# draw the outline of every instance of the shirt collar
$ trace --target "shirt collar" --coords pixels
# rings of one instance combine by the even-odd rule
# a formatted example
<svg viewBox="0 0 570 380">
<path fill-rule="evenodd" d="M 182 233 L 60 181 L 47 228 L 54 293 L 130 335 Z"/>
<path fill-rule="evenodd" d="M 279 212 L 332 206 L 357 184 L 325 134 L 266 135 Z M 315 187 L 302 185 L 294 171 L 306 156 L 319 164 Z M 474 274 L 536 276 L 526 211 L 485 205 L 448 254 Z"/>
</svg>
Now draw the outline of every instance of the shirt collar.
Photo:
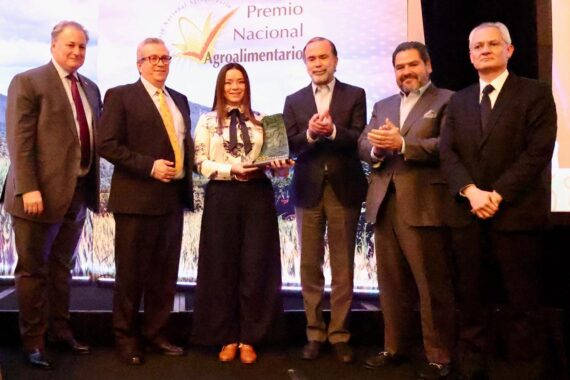
<svg viewBox="0 0 570 380">
<path fill-rule="evenodd" d="M 509 73 L 508 70 L 504 70 L 502 73 L 490 82 L 486 82 L 481 79 L 479 79 L 480 88 L 479 93 L 481 94 L 484 88 L 489 84 L 490 84 L 494 87 L 494 91 L 497 95 L 501 90 L 508 77 Z"/>
<path fill-rule="evenodd" d="M 66 78 L 71 74 L 71 73 L 62 68 L 56 61 L 52 56 L 51 62 L 53 63 L 53 64 L 58 74 L 61 79 Z M 72 74 L 80 81 L 79 80 L 78 75 L 77 73 Z"/>
<path fill-rule="evenodd" d="M 143 85 L 151 97 L 155 96 L 157 92 L 160 88 L 156 87 L 143 77 L 141 76 L 140 78 Z M 169 96 L 168 92 L 164 86 L 162 90 L 166 96 Z"/>
<path fill-rule="evenodd" d="M 333 79 L 325 86 L 329 86 L 328 87 L 331 92 L 334 88 L 336 82 L 336 78 L 334 76 Z M 319 86 L 318 86 L 313 82 L 311 82 L 312 87 L 313 95 L 315 95 Z"/>
<path fill-rule="evenodd" d="M 406 94 L 402 91 L 400 91 L 400 95 L 402 99 L 404 99 L 410 96 L 415 96 L 419 98 L 420 97 L 423 95 L 429 86 L 431 86 L 431 81 L 428 81 L 425 85 L 421 87 L 417 90 L 412 91 L 408 94 Z"/>
</svg>

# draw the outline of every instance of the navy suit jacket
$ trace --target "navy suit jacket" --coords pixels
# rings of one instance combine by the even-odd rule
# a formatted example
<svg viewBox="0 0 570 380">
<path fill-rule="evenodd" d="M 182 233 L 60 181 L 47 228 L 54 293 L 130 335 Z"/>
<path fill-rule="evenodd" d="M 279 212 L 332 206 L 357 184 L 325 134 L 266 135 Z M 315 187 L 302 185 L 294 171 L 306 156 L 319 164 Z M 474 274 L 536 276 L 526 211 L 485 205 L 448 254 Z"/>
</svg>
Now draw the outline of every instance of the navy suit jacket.
<svg viewBox="0 0 570 380">
<path fill-rule="evenodd" d="M 327 170 L 327 178 L 340 202 L 347 207 L 360 207 L 366 195 L 367 183 L 357 151 L 357 144 L 358 138 L 366 123 L 366 102 L 365 91 L 361 88 L 342 83 L 337 79 L 335 85 L 329 109 L 333 122 L 336 127 L 336 136 L 334 140 L 320 139 L 314 143 L 308 143 L 307 138 L 308 121 L 317 111 L 312 86 L 308 86 L 287 97 L 285 103 L 283 115 L 287 129 L 289 145 L 293 156 L 296 160 L 292 183 L 292 201 L 295 206 L 308 208 L 314 206 L 321 200 L 326 166 Z"/>
<path fill-rule="evenodd" d="M 108 90 L 105 96 L 98 143 L 100 155 L 115 165 L 112 179 L 108 210 L 117 213 L 152 215 L 161 215 L 183 207 L 193 209 L 192 171 L 194 159 L 193 141 L 190 135 L 190 112 L 187 97 L 169 88 L 167 90 L 184 118 L 186 129 L 184 156 L 185 177 L 181 180 L 175 180 L 165 183 L 151 177 L 151 171 L 155 160 L 160 159 L 174 160 L 174 153 L 160 113 L 140 80 L 135 83 L 116 87 Z"/>
<path fill-rule="evenodd" d="M 459 195 L 460 190 L 469 184 L 474 184 L 481 189 L 489 191 L 496 190 L 503 198 L 499 211 L 490 221 L 494 228 L 502 230 L 529 230 L 541 228 L 548 224 L 550 214 L 551 162 L 556 137 L 557 117 L 551 88 L 548 84 L 514 75 L 510 73 L 498 97 L 491 113 L 487 130 L 483 135 L 480 127 L 479 84 L 475 84 L 453 95 L 448 106 L 447 119 L 442 133 L 440 150 L 442 171 L 454 199 L 446 213 L 446 222 L 453 227 L 466 226 L 477 219 L 471 212 L 468 199 Z"/>
</svg>

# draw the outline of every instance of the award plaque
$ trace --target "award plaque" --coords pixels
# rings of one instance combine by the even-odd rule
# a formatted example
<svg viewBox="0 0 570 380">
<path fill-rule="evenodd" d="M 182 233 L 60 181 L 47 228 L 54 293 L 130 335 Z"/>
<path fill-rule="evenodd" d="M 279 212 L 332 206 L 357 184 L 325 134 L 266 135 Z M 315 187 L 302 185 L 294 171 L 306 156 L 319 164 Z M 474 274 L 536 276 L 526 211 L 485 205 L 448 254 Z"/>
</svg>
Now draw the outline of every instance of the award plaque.
<svg viewBox="0 0 570 380">
<path fill-rule="evenodd" d="M 264 137 L 263 145 L 259 156 L 252 164 L 256 166 L 261 166 L 275 160 L 288 159 L 289 157 L 289 149 L 286 129 L 282 114 L 275 114 L 263 117 L 262 122 L 263 123 Z"/>
</svg>

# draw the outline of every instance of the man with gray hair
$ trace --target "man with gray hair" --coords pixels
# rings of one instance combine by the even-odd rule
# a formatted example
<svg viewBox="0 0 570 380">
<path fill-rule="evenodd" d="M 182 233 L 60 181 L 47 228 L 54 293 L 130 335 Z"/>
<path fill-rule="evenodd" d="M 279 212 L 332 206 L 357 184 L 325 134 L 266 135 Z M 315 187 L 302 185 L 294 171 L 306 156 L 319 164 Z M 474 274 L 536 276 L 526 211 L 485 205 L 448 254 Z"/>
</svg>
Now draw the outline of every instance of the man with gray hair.
<svg viewBox="0 0 570 380">
<path fill-rule="evenodd" d="M 113 307 L 113 328 L 121 360 L 132 366 L 144 363 L 143 343 L 163 354 L 173 356 L 183 355 L 183 349 L 170 343 L 165 334 L 175 295 L 181 246 L 184 209 L 193 209 L 192 174 L 194 150 L 190 132 L 190 111 L 187 97 L 165 86 L 172 58 L 164 42 L 157 38 L 147 38 L 138 45 L 136 64 L 141 77 L 137 82 L 109 89 L 105 98 L 98 144 L 100 154 L 115 166 L 111 184 L 108 209 L 114 213 L 115 225 L 115 258 L 116 274 Z M 137 315 L 143 297 L 145 314 L 139 329 Z"/>
<path fill-rule="evenodd" d="M 89 347 L 75 340 L 69 324 L 69 307 L 71 272 L 75 265 L 75 250 L 83 228 L 87 207 L 95 211 L 99 204 L 99 169 L 93 142 L 101 105 L 100 93 L 96 84 L 77 72 L 84 62 L 89 36 L 83 26 L 73 21 L 62 21 L 54 27 L 51 36 L 51 62 L 15 76 L 9 85 L 6 114 L 7 140 L 11 165 L 5 186 L 5 208 L 11 214 L 18 260 L 15 272 L 15 279 L 19 308 L 19 322 L 26 363 L 36 368 L 51 369 L 54 365 L 45 355 L 44 336 L 47 330 L 48 339 L 77 354 L 89 354 Z"/>
<path fill-rule="evenodd" d="M 361 206 L 366 193 L 366 180 L 357 151 L 357 140 L 366 123 L 366 102 L 365 91 L 361 88 L 340 82 L 334 75 L 338 61 L 337 49 L 331 41 L 322 37 L 314 37 L 307 42 L 303 51 L 304 62 L 312 83 L 286 98 L 283 115 L 287 129 L 289 145 L 293 155 L 297 158 L 292 183 L 292 200 L 294 204 L 301 257 L 301 284 L 307 322 L 306 332 L 308 341 L 302 352 L 302 359 L 313 360 L 318 357 L 325 342 L 331 343 L 336 357 L 339 361 L 348 363 L 353 361 L 353 353 L 348 343 L 350 336 L 348 320 L 353 294 L 353 277 L 356 234 Z M 325 250 L 325 235 L 328 241 L 331 271 L 330 320 L 327 328 L 323 315 L 324 280 L 323 269 Z"/>
<path fill-rule="evenodd" d="M 556 137 L 557 117 L 551 88 L 548 84 L 517 76 L 506 68 L 514 50 L 508 30 L 503 23 L 482 23 L 474 28 L 469 36 L 470 60 L 479 75 L 479 82 L 454 94 L 449 103 L 447 117 L 440 143 L 441 167 L 453 198 L 445 219 L 452 231 L 452 240 L 457 276 L 457 299 L 460 312 L 459 341 L 458 341 L 460 369 L 465 378 L 487 378 L 486 358 L 490 350 L 489 324 L 493 303 L 503 303 L 501 314 L 506 322 L 502 334 L 508 360 L 519 362 L 540 359 L 544 345 L 540 268 L 543 231 L 549 225 L 551 172 L 550 165 Z M 491 299 L 491 295 L 501 294 L 503 299 Z"/>
</svg>

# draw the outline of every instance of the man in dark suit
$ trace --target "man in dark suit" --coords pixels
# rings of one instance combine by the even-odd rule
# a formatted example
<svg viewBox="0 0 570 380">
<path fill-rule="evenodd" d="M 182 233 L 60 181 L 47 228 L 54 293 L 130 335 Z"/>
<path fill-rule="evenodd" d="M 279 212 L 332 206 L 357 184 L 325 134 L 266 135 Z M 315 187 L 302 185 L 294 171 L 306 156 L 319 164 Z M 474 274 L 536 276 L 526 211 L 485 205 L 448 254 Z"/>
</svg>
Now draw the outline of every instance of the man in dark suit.
<svg viewBox="0 0 570 380">
<path fill-rule="evenodd" d="M 538 357 L 542 348 L 541 295 L 540 265 L 542 232 L 548 224 L 550 212 L 550 164 L 555 142 L 557 117 L 551 89 L 547 84 L 517 76 L 507 70 L 507 63 L 514 51 L 508 30 L 502 23 L 484 23 L 474 28 L 469 37 L 470 59 L 479 75 L 479 82 L 455 94 L 450 100 L 446 122 L 441 139 L 441 151 L 442 170 L 454 199 L 445 219 L 451 226 L 458 282 L 457 293 L 461 314 L 461 323 L 459 329 L 459 354 L 460 364 L 465 375 L 486 378 L 485 355 L 489 350 L 488 330 L 492 299 L 488 295 L 504 293 L 504 306 L 501 313 L 508 321 L 504 339 L 509 360 L 524 361 Z"/>
<path fill-rule="evenodd" d="M 366 121 L 366 103 L 364 90 L 341 82 L 334 77 L 338 60 L 336 48 L 332 42 L 319 36 L 310 40 L 304 48 L 304 61 L 312 81 L 310 85 L 287 97 L 284 108 L 284 116 L 290 148 L 296 159 L 292 185 L 292 199 L 295 209 L 301 254 L 301 283 L 307 322 L 307 331 L 308 344 L 303 348 L 302 358 L 309 360 L 317 358 L 322 344 L 328 340 L 332 344 L 338 359 L 343 362 L 351 362 L 354 358 L 348 343 L 350 334 L 347 328 L 347 319 L 352 303 L 354 254 L 357 227 L 362 202 L 366 193 L 366 181 L 357 152 L 357 141 Z M 323 267 L 326 229 L 328 238 L 332 279 L 331 299 L 331 319 L 327 330 L 322 313 L 322 304 L 324 289 Z"/>
<path fill-rule="evenodd" d="M 416 301 L 419 295 L 423 342 L 428 363 L 419 372 L 419 377 L 433 379 L 447 376 L 452 353 L 454 321 L 453 289 L 446 259 L 445 240 L 443 225 L 443 203 L 448 198 L 439 168 L 439 135 L 447 103 L 453 92 L 436 88 L 430 81 L 431 63 L 427 48 L 419 42 L 404 42 L 395 49 L 392 59 L 397 83 L 402 92 L 375 103 L 371 120 L 359 139 L 360 157 L 371 165 L 370 183 L 366 201 L 366 221 L 374 225 L 378 278 L 384 322 L 384 350 L 367 360 L 365 365 L 372 368 L 395 364 L 409 354 L 413 340 Z"/>
<path fill-rule="evenodd" d="M 49 327 L 48 338 L 61 344 L 76 353 L 89 353 L 89 347 L 75 341 L 69 325 L 69 307 L 71 272 L 75 264 L 75 251 L 86 216 L 86 207 L 98 210 L 98 161 L 94 153 L 93 137 L 101 106 L 100 94 L 96 84 L 76 72 L 84 64 L 88 33 L 79 23 L 64 20 L 55 26 L 51 35 L 52 61 L 47 64 L 15 76 L 9 86 L 6 112 L 7 140 L 11 165 L 5 186 L 5 207 L 12 217 L 18 261 L 15 271 L 16 289 L 20 311 L 19 316 L 20 330 L 27 363 L 38 368 L 51 369 L 53 363 L 45 357 L 44 336 Z"/>
<path fill-rule="evenodd" d="M 181 246 L 184 209 L 193 209 L 192 174 L 194 151 L 190 131 L 190 109 L 185 96 L 165 86 L 171 57 L 163 41 L 157 38 L 147 38 L 139 45 L 137 51 L 137 64 L 141 77 L 138 82 L 110 89 L 106 94 L 98 142 L 100 154 L 115 165 L 112 179 L 108 209 L 114 213 L 116 229 L 115 236 L 115 253 L 116 273 L 113 310 L 113 328 L 121 359 L 132 366 L 144 363 L 141 335 L 145 343 L 164 354 L 175 356 L 183 355 L 183 349 L 170 343 L 164 335 L 175 295 Z M 143 296 L 145 313 L 139 330 L 136 316 Z"/>
</svg>

